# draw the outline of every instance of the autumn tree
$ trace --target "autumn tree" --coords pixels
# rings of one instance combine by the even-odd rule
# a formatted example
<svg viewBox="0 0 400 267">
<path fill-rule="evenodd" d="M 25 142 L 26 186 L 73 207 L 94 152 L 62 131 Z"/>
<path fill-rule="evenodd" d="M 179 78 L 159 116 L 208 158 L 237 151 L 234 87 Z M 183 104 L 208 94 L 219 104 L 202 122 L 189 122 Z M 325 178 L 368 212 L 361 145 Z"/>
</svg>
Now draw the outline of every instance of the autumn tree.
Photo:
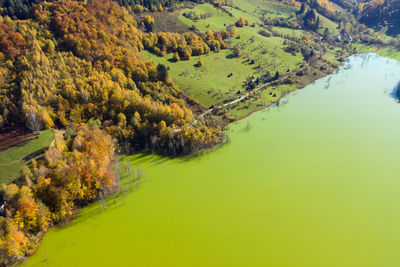
<svg viewBox="0 0 400 267">
<path fill-rule="evenodd" d="M 204 67 L 204 61 L 200 59 L 198 60 L 196 65 L 198 66 L 196 67 Z"/>
<path fill-rule="evenodd" d="M 158 64 L 157 67 L 158 75 L 158 79 L 161 81 L 166 82 L 166 81 L 168 77 L 168 72 L 167 67 L 163 64 Z"/>
<path fill-rule="evenodd" d="M 241 49 L 239 47 L 235 47 L 231 49 L 232 53 L 232 56 L 235 57 L 241 57 L 242 53 Z"/>
<path fill-rule="evenodd" d="M 180 59 L 178 52 L 174 52 L 173 57 L 173 61 L 177 62 L 181 60 Z"/>
<path fill-rule="evenodd" d="M 243 18 L 244 17 L 240 17 L 239 20 L 234 24 L 238 27 L 242 27 L 250 25 L 249 24 L 248 20 Z"/>
</svg>

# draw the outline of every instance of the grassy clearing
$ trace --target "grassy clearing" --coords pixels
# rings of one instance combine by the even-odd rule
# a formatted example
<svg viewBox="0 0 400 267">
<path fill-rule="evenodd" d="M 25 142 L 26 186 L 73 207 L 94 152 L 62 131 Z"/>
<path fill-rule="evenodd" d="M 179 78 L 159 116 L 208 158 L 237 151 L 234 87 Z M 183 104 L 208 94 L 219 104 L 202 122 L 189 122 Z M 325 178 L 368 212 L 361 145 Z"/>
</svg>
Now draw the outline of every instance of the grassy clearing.
<svg viewBox="0 0 400 267">
<path fill-rule="evenodd" d="M 265 17 L 265 18 L 270 17 L 270 18 L 281 17 L 288 18 L 292 16 L 295 16 L 295 14 L 299 9 L 299 8 L 274 2 L 265 1 L 251 0 L 241 0 L 241 2 L 248 1 L 254 6 L 254 8 L 262 9 L 266 9 L 268 12 Z"/>
<path fill-rule="evenodd" d="M 376 47 L 374 46 L 361 44 L 359 43 L 354 43 L 353 42 L 352 47 L 356 49 L 358 53 L 365 53 L 372 52 L 376 51 Z"/>
<path fill-rule="evenodd" d="M 234 17 L 238 19 L 238 18 L 242 17 L 247 19 L 251 25 L 254 21 L 255 22 L 261 25 L 262 21 L 260 18 L 261 17 L 256 14 L 258 13 L 251 13 L 242 9 L 238 9 L 230 7 L 224 7 L 232 13 Z"/>
<path fill-rule="evenodd" d="M 321 28 L 317 31 L 321 34 L 323 34 L 325 28 L 329 28 L 328 29 L 331 34 L 335 34 L 339 32 L 338 28 L 338 24 L 325 17 L 318 13 L 318 15 L 320 18 L 320 22 Z"/>
<path fill-rule="evenodd" d="M 142 52 L 142 56 L 150 58 L 157 63 L 162 63 L 171 67 L 169 73 L 174 81 L 188 94 L 195 98 L 203 105 L 207 107 L 235 97 L 237 91 L 242 90 L 242 85 L 245 81 L 247 77 L 253 76 L 258 77 L 264 74 L 268 71 L 272 73 L 278 72 L 286 72 L 297 67 L 304 60 L 300 54 L 294 56 L 284 50 L 284 38 L 276 37 L 265 37 L 257 33 L 263 28 L 259 26 L 253 27 L 248 26 L 236 29 L 240 38 L 231 38 L 231 46 L 239 46 L 243 53 L 242 58 L 229 58 L 230 51 L 223 51 L 219 53 L 212 53 L 198 57 L 193 57 L 188 61 L 182 61 L 175 63 L 167 61 L 173 56 L 169 55 L 163 58 L 158 57 L 146 52 Z M 238 1 L 241 10 L 225 7 L 234 15 L 232 17 L 209 4 L 196 5 L 191 11 L 205 14 L 209 12 L 212 16 L 202 20 L 193 20 L 185 18 L 182 14 L 188 10 L 182 10 L 179 16 L 180 20 L 190 26 L 194 25 L 201 31 L 206 32 L 209 28 L 213 31 L 220 31 L 225 29 L 228 25 L 233 24 L 241 17 L 246 18 L 251 24 L 254 22 L 261 23 L 260 17 L 251 13 L 258 9 L 252 2 Z M 286 34 L 297 34 L 301 35 L 303 31 L 298 31 L 279 27 L 275 27 L 277 31 L 280 31 Z M 197 68 L 194 66 L 200 58 L 205 62 L 205 68 Z M 274 4 L 271 5 L 285 9 L 288 7 Z M 231 73 L 234 75 L 229 78 L 226 76 Z M 265 4 L 265 2 L 259 2 L 255 1 L 255 3 Z M 255 63 L 250 64 L 251 60 Z M 290 6 L 288 10 L 292 10 Z"/>
<path fill-rule="evenodd" d="M 170 67 L 169 74 L 175 83 L 187 94 L 195 98 L 201 104 L 208 108 L 214 104 L 220 103 L 227 99 L 233 98 L 238 90 L 242 90 L 242 84 L 253 71 L 255 66 L 243 62 L 244 58 L 226 58 L 230 54 L 230 50 L 224 50 L 219 53 L 211 53 L 207 55 L 197 56 L 185 61 L 173 62 L 167 61 L 172 58 L 172 53 L 164 57 L 159 57 L 146 51 L 141 52 L 142 57 L 151 59 L 156 63 L 161 63 Z M 199 68 L 194 66 L 200 58 L 204 63 L 204 67 Z M 226 77 L 232 72 L 232 77 Z"/>
<path fill-rule="evenodd" d="M 272 30 L 284 35 L 292 35 L 303 36 L 305 34 L 303 30 L 300 30 L 288 28 L 274 26 L 273 28 L 272 26 Z"/>
<path fill-rule="evenodd" d="M 235 2 L 239 5 L 240 9 L 246 12 L 250 15 L 253 14 L 258 17 L 261 17 L 261 10 L 268 10 L 264 17 L 265 18 L 270 18 L 281 17 L 286 18 L 295 17 L 296 13 L 300 10 L 298 7 L 291 6 L 279 3 L 267 1 L 255 0 L 239 0 Z M 318 14 L 320 18 L 321 26 L 321 32 L 323 34 L 324 28 L 328 28 L 331 33 L 338 33 L 337 25 L 338 24 L 334 22 L 320 14 Z"/>
<path fill-rule="evenodd" d="M 18 178 L 20 169 L 21 167 L 30 163 L 32 158 L 37 156 L 42 153 L 44 149 L 48 147 L 51 143 L 54 137 L 54 134 L 52 130 L 41 131 L 40 135 L 34 137 L 24 145 L 11 147 L 5 150 L 0 151 L 0 184 L 7 184 Z"/>
<path fill-rule="evenodd" d="M 182 22 L 188 26 L 195 25 L 199 30 L 203 32 L 210 28 L 212 31 L 221 31 L 225 29 L 227 25 L 235 23 L 237 19 L 229 16 L 229 15 L 207 3 L 207 4 L 196 5 L 193 9 L 183 9 L 180 13 L 179 18 Z M 205 14 L 210 13 L 211 17 L 202 20 L 198 20 L 194 21 L 183 16 L 185 11 L 193 11 L 199 14 L 201 13 Z"/>
<path fill-rule="evenodd" d="M 277 37 L 266 37 L 262 36 L 257 33 L 257 27 L 244 27 L 237 30 L 242 39 L 233 39 L 232 44 L 241 47 L 243 54 L 242 58 L 228 58 L 231 53 L 229 50 L 224 50 L 219 53 L 212 53 L 192 58 L 188 61 L 170 62 L 172 55 L 170 54 L 162 58 L 145 51 L 142 52 L 142 57 L 151 59 L 155 62 L 164 64 L 170 67 L 169 74 L 176 84 L 189 95 L 195 98 L 201 104 L 207 107 L 235 97 L 237 91 L 242 90 L 242 85 L 248 77 L 253 76 L 258 77 L 264 74 L 268 71 L 274 73 L 277 71 L 284 73 L 292 70 L 304 60 L 300 54 L 295 56 L 284 51 L 283 38 Z M 199 59 L 204 60 L 205 68 L 197 68 L 195 65 Z M 253 58 L 255 63 L 249 64 Z M 232 72 L 232 77 L 226 77 Z"/>
<path fill-rule="evenodd" d="M 376 53 L 381 56 L 400 61 L 400 51 L 397 49 L 393 47 L 388 47 L 379 49 L 378 47 L 371 45 L 367 45 L 355 43 L 356 44 L 352 44 L 353 48 L 355 48 L 356 49 L 358 53 Z"/>
<path fill-rule="evenodd" d="M 377 51 L 377 55 L 378 54 L 381 56 L 393 59 L 400 61 L 400 51 L 394 48 L 390 47 L 386 48 L 384 48 Z"/>
</svg>

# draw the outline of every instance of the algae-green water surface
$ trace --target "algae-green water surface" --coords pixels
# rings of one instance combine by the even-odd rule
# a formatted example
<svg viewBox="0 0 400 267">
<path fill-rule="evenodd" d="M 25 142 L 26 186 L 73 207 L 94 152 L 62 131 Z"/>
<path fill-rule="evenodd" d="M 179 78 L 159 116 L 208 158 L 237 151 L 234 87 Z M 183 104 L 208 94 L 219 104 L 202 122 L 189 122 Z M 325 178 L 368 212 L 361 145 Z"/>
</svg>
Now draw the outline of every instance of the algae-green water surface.
<svg viewBox="0 0 400 267">
<path fill-rule="evenodd" d="M 187 161 L 140 155 L 122 158 L 142 168 L 146 178 L 138 190 L 118 199 L 116 204 L 103 211 L 99 203 L 84 209 L 75 221 L 60 229 L 52 229 L 45 237 L 36 254 L 27 261 L 27 265 L 72 266 L 400 266 L 400 105 L 390 94 L 400 79 L 400 63 L 372 54 L 355 55 L 335 73 L 314 83 L 286 98 L 287 104 L 254 114 L 247 119 L 231 125 L 228 133 L 232 142 L 202 157 Z M 245 131 L 249 122 L 250 130 Z"/>
</svg>

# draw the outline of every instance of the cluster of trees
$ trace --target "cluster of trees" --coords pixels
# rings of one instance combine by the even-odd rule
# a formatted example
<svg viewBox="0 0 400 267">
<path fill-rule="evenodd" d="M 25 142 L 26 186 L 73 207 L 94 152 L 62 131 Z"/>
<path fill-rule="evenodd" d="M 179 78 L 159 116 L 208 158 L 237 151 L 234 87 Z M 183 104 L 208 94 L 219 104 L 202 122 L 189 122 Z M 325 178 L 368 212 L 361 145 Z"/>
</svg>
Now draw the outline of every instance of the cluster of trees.
<svg viewBox="0 0 400 267">
<path fill-rule="evenodd" d="M 318 11 L 318 12 L 326 17 L 331 18 L 329 19 L 335 20 L 337 19 L 336 12 L 333 7 L 332 3 L 328 0 L 306 0 L 307 3 L 310 8 L 310 9 L 314 9 Z"/>
<path fill-rule="evenodd" d="M 339 23 L 343 21 L 346 22 L 355 22 L 355 18 L 353 14 L 357 10 L 353 7 L 356 7 L 355 0 L 337 0 L 333 1 L 325 0 L 303 0 L 295 3 L 301 4 L 300 14 L 304 13 L 306 8 L 310 9 L 314 9 L 320 14 L 330 19 Z M 336 2 L 339 6 L 343 5 L 343 8 L 348 10 L 338 10 L 333 7 L 332 2 Z M 351 7 L 346 8 L 346 5 L 352 1 L 355 3 L 350 4 Z"/>
<path fill-rule="evenodd" d="M 1 9 L 0 11 L 0 15 L 4 16 L 8 16 L 12 18 L 13 19 L 27 19 L 29 15 L 30 8 L 35 4 L 39 3 L 43 0 L 0 0 L 0 5 Z"/>
<path fill-rule="evenodd" d="M 259 34 L 266 37 L 272 37 L 273 35 L 274 34 L 270 31 L 265 29 L 262 29 L 258 31 Z"/>
<path fill-rule="evenodd" d="M 221 128 L 204 129 L 205 125 L 198 122 L 192 123 L 194 116 L 187 104 L 184 95 L 169 78 L 167 68 L 163 65 L 155 66 L 152 61 L 143 60 L 138 52 L 146 46 L 151 50 L 155 47 L 180 53 L 183 58 L 226 47 L 221 34 L 212 32 L 199 36 L 193 33 L 178 35 L 167 33 L 145 33 L 138 29 L 135 19 L 115 2 L 109 1 L 93 0 L 87 3 L 66 0 L 51 3 L 43 2 L 33 7 L 32 20 L 18 21 L 7 19 L 0 19 L 0 120 L 3 125 L 11 125 L 23 123 L 34 131 L 55 127 L 66 127 L 72 123 L 80 123 L 98 119 L 103 127 L 117 139 L 121 148 L 128 150 L 150 147 L 156 137 L 164 136 L 158 143 L 157 149 L 168 152 L 170 147 L 167 137 L 173 142 L 179 139 L 180 144 L 190 145 L 194 136 L 199 139 L 197 149 L 210 146 L 218 142 L 222 136 Z M 194 149 L 180 146 L 175 153 L 183 153 Z M 184 135 L 183 127 L 198 133 L 195 135 Z"/>
<path fill-rule="evenodd" d="M 386 33 L 394 36 L 400 33 L 400 20 L 398 14 L 400 11 L 400 1 L 396 0 L 392 1 L 380 1 L 376 0 L 372 1 L 338 0 L 333 1 L 344 8 L 344 11 L 334 10 L 331 3 L 326 1 L 314 0 L 306 0 L 301 2 L 301 7 L 298 13 L 298 22 L 303 25 L 305 29 L 312 30 L 316 30 L 320 25 L 316 11 L 321 14 L 338 23 L 341 36 L 341 42 L 348 42 L 352 40 L 369 44 L 398 46 L 396 38 L 388 38 L 379 33 L 383 28 L 387 28 Z M 331 41 L 327 36 L 323 36 L 325 40 Z M 365 24 L 372 28 L 366 28 Z"/>
<path fill-rule="evenodd" d="M 293 18 L 276 17 L 272 18 L 268 17 L 262 21 L 266 25 L 273 26 L 277 26 L 295 29 L 301 29 L 301 27 L 299 23 Z"/>
<path fill-rule="evenodd" d="M 152 32 L 155 26 L 155 21 L 153 17 L 149 15 L 145 15 L 142 21 L 141 22 L 141 23 L 146 30 L 150 32 Z"/>
<path fill-rule="evenodd" d="M 301 7 L 297 15 L 301 15 L 308 9 L 314 9 L 320 14 L 338 23 L 343 22 L 347 23 L 348 22 L 353 23 L 357 23 L 355 16 L 357 15 L 358 9 L 356 8 L 357 4 L 357 0 L 315 0 L 301 0 L 297 1 L 293 1 L 291 2 L 287 1 L 286 4 Z M 334 8 L 332 3 L 336 3 L 337 5 L 342 6 L 344 10 L 339 10 Z"/>
<path fill-rule="evenodd" d="M 309 35 L 298 36 L 292 35 L 290 36 L 286 36 L 286 40 L 284 43 L 285 47 L 285 51 L 295 55 L 298 53 L 301 53 L 305 61 L 309 62 L 314 61 L 324 53 L 325 49 L 325 45 L 320 43 L 317 37 L 314 41 Z"/>
<path fill-rule="evenodd" d="M 204 34 L 196 34 L 192 32 L 187 32 L 183 34 L 175 33 L 170 33 L 160 32 L 156 34 L 153 33 L 143 36 L 142 41 L 144 49 L 148 50 L 160 56 L 165 56 L 167 53 L 174 52 L 178 54 L 179 58 L 187 60 L 191 58 L 191 56 L 196 56 L 209 53 L 210 51 L 214 51 L 218 52 L 222 49 L 227 48 L 227 44 L 224 42 L 222 34 L 218 32 L 214 34 L 210 29 Z"/>
<path fill-rule="evenodd" d="M 241 57 L 243 52 L 242 51 L 238 46 L 236 46 L 232 48 L 231 51 L 232 52 L 231 56 L 236 58 Z"/>
<path fill-rule="evenodd" d="M 246 19 L 242 17 L 238 18 L 240 19 L 235 23 L 235 26 L 240 27 L 249 26 L 249 21 Z"/>
<path fill-rule="evenodd" d="M 320 24 L 320 20 L 316 13 L 314 9 L 311 9 L 307 11 L 303 18 L 303 24 L 305 28 L 306 29 L 316 31 L 319 29 Z"/>
<path fill-rule="evenodd" d="M 239 7 L 238 6 L 234 1 L 235 0 L 209 0 L 204 2 L 209 2 L 215 6 L 216 7 L 221 8 L 223 6 L 229 6 L 235 8 Z M 199 2 L 195 0 L 194 0 L 193 2 Z"/>
<path fill-rule="evenodd" d="M 3 185 L 4 208 L 3 212 L 4 216 L 0 216 L 0 265 L 11 265 L 21 260 L 25 257 L 33 253 L 42 236 L 52 224 L 60 223 L 70 217 L 76 209 L 96 200 L 114 191 L 118 183 L 117 178 L 114 174 L 113 164 L 115 147 L 111 136 L 94 125 L 90 126 L 86 124 L 77 124 L 68 128 L 63 135 L 61 131 L 56 133 L 54 143 L 45 154 L 43 158 L 34 161 L 30 168 L 26 166 L 21 169 L 21 180 L 19 184 Z"/>
<path fill-rule="evenodd" d="M 391 37 L 376 31 L 372 28 L 368 28 L 363 24 L 359 23 L 341 22 L 339 26 L 340 33 L 344 42 L 348 42 L 350 38 L 349 39 L 349 35 L 354 41 L 374 45 L 399 47 L 399 38 Z"/>
<path fill-rule="evenodd" d="M 209 13 L 197 13 L 194 11 L 187 11 L 183 13 L 183 16 L 189 19 L 194 20 L 199 20 L 206 19 L 212 16 L 212 13 L 208 12 Z"/>
</svg>

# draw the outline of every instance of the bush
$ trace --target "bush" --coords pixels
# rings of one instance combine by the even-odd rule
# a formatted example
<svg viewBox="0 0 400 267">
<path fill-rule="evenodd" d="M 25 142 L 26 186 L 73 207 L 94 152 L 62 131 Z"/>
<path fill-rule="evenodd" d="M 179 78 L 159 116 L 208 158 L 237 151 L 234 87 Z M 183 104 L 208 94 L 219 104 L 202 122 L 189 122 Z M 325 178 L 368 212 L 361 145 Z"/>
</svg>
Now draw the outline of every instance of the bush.
<svg viewBox="0 0 400 267">
<path fill-rule="evenodd" d="M 239 20 L 234 24 L 238 27 L 242 27 L 250 25 L 249 24 L 248 20 L 243 18 L 244 17 L 240 17 Z"/>
<path fill-rule="evenodd" d="M 263 29 L 258 32 L 258 33 L 263 36 L 268 37 L 272 37 L 273 34 L 271 34 L 273 33 L 267 30 Z"/>
<path fill-rule="evenodd" d="M 235 47 L 232 49 L 232 56 L 235 57 L 240 57 L 242 55 L 242 51 L 239 49 L 241 48 Z"/>
<path fill-rule="evenodd" d="M 180 58 L 178 53 L 176 51 L 173 55 L 173 61 L 177 62 L 180 61 Z"/>
</svg>

